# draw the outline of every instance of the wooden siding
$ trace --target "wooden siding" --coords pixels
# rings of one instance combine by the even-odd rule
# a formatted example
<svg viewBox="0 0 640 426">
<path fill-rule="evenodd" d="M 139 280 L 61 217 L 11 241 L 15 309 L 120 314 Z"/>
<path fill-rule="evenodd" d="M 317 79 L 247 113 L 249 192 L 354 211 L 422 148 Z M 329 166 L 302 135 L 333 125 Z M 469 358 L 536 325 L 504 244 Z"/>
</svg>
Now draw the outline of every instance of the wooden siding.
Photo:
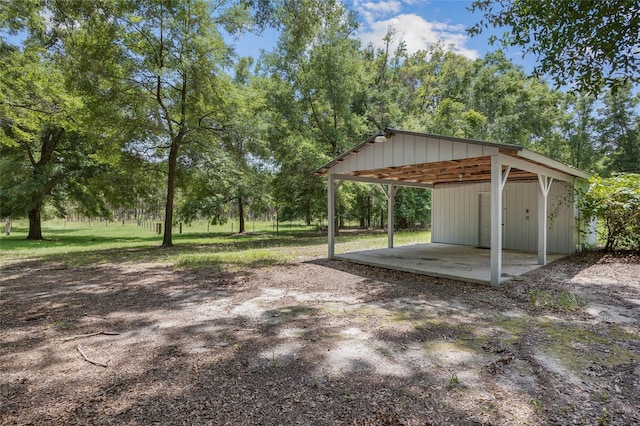
<svg viewBox="0 0 640 426">
<path fill-rule="evenodd" d="M 481 192 L 490 192 L 490 183 L 470 184 L 439 184 L 433 189 L 432 204 L 432 242 L 475 246 L 479 245 L 479 201 Z M 503 199 L 503 248 L 537 252 L 537 228 L 538 224 L 537 209 L 539 187 L 537 181 L 515 181 L 506 183 Z M 571 185 L 554 181 L 549 194 L 548 205 L 549 230 L 548 235 L 548 253 L 571 253 L 575 251 L 574 234 L 573 203 L 571 197 Z"/>
<path fill-rule="evenodd" d="M 407 134 L 399 134 L 394 136 L 389 141 L 382 143 L 371 143 L 360 151 L 352 154 L 342 160 L 331 169 L 331 173 L 342 174 L 350 172 L 424 163 L 472 158 L 498 154 L 499 149 L 495 147 L 455 141 L 445 139 Z"/>
</svg>

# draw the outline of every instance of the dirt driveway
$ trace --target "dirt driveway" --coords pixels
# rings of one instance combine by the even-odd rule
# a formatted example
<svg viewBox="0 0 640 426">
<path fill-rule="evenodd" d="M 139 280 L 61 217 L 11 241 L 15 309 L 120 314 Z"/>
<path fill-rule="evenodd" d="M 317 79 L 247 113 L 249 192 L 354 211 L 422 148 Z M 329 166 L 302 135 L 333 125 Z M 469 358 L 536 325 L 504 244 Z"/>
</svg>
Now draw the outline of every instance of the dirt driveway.
<svg viewBox="0 0 640 426">
<path fill-rule="evenodd" d="M 640 256 L 590 253 L 563 259 L 498 288 L 431 278 L 315 258 L 303 258 L 287 264 L 230 273 L 205 270 L 183 271 L 157 263 L 101 263 L 88 268 L 30 261 L 8 261 L 0 274 L 1 343 L 0 358 L 0 422 L 4 424 L 141 424 L 354 425 L 568 425 L 640 425 Z"/>
</svg>

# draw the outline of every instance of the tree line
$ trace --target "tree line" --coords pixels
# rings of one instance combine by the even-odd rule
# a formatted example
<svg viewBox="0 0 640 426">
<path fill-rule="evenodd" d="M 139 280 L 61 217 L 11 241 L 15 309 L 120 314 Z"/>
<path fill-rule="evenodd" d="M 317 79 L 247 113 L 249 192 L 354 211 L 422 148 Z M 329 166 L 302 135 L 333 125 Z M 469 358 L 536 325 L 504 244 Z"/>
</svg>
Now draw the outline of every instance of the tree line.
<svg viewBox="0 0 640 426">
<path fill-rule="evenodd" d="M 29 239 L 42 239 L 41 217 L 44 206 L 51 206 L 64 216 L 70 207 L 88 216 L 109 217 L 113 211 L 157 205 L 159 198 L 164 206 L 163 246 L 171 247 L 173 223 L 201 218 L 222 223 L 232 214 L 240 218 L 240 233 L 248 211 L 255 215 L 276 211 L 282 219 L 299 218 L 310 224 L 322 222 L 326 214 L 326 183 L 311 172 L 381 129 L 394 128 L 522 145 L 583 170 L 607 177 L 619 172 L 640 173 L 640 98 L 634 91 L 634 80 L 617 76 L 610 81 L 589 76 L 587 90 L 561 91 L 540 78 L 529 76 L 498 49 L 478 59 L 468 59 L 438 44 L 410 54 L 398 31 L 390 27 L 381 49 L 361 43 L 357 37 L 357 15 L 339 0 L 267 0 L 123 0 L 110 2 L 45 0 L 2 4 L 0 23 L 4 35 L 21 35 L 19 44 L 9 37 L 0 37 L 0 214 L 29 217 Z M 337 198 L 338 217 L 364 227 L 383 226 L 386 201 L 380 188 L 345 182 Z M 409 228 L 425 224 L 429 216 L 430 192 L 403 187 L 397 198 L 396 226 Z M 278 29 L 279 37 L 274 49 L 256 58 L 236 56 L 228 40 L 245 32 L 259 33 L 269 26 Z"/>
</svg>

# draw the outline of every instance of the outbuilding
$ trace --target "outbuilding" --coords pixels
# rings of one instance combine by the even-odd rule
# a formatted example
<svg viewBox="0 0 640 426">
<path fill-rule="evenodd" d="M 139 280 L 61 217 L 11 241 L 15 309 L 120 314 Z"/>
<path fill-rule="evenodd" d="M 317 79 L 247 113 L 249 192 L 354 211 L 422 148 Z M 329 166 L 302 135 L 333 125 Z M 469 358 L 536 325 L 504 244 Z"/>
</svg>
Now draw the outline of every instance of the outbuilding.
<svg viewBox="0 0 640 426">
<path fill-rule="evenodd" d="M 340 181 L 352 181 L 383 185 L 388 199 L 388 249 L 394 249 L 394 197 L 401 186 L 428 188 L 432 189 L 431 243 L 450 252 L 458 246 L 461 253 L 468 248 L 483 248 L 488 252 L 486 281 L 496 285 L 508 278 L 502 273 L 503 249 L 519 253 L 530 253 L 536 265 L 545 265 L 548 260 L 548 253 L 570 254 L 581 250 L 587 237 L 580 230 L 583 224 L 575 204 L 575 190 L 585 184 L 590 175 L 519 145 L 489 142 L 391 129 L 385 129 L 319 168 L 315 174 L 328 177 L 328 258 L 335 258 L 335 194 Z M 404 257 L 410 257 L 406 247 Z M 450 276 L 457 277 L 454 271 Z"/>
</svg>

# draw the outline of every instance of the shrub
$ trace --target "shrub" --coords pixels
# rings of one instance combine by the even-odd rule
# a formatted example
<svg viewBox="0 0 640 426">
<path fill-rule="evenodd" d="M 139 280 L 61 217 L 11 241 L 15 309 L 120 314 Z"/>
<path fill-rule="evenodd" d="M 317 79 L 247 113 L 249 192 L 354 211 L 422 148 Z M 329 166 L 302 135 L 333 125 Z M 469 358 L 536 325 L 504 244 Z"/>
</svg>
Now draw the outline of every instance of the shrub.
<svg viewBox="0 0 640 426">
<path fill-rule="evenodd" d="M 591 177 L 589 188 L 578 197 L 578 205 L 583 217 L 596 217 L 602 227 L 606 251 L 611 251 L 621 248 L 640 249 L 640 174 L 628 173 L 618 173 L 609 178 L 602 178 L 598 176 Z"/>
</svg>

